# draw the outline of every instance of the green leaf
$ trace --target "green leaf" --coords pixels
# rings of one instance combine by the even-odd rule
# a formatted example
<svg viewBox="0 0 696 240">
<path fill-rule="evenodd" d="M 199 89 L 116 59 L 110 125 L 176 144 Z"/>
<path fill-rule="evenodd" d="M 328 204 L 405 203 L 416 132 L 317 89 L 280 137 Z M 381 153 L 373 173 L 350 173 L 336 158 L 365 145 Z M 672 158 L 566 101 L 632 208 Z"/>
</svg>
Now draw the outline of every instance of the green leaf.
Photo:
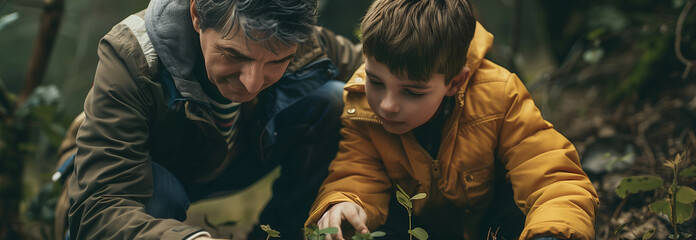
<svg viewBox="0 0 696 240">
<path fill-rule="evenodd" d="M 653 228 L 651 228 L 646 231 L 645 232 L 642 237 L 643 240 L 647 240 L 651 239 L 655 231 L 655 229 Z"/>
<path fill-rule="evenodd" d="M 679 186 L 679 187 L 676 194 L 676 198 L 677 202 L 683 203 L 686 204 L 690 204 L 696 201 L 696 190 L 686 186 Z"/>
<path fill-rule="evenodd" d="M 414 196 L 409 199 L 411 200 L 417 200 L 425 198 L 428 195 L 425 193 L 419 193 Z"/>
<path fill-rule="evenodd" d="M 408 198 L 411 198 L 407 196 L 409 195 L 400 187 L 401 186 L 397 184 L 398 191 L 400 192 Z"/>
<path fill-rule="evenodd" d="M 319 234 L 337 234 L 338 232 L 338 228 L 334 227 L 330 227 L 328 228 L 327 228 L 316 231 L 318 235 Z"/>
<path fill-rule="evenodd" d="M 676 202 L 676 224 L 682 223 L 690 218 L 692 214 L 693 208 L 691 204 L 687 204 Z M 672 217 L 671 208 L 668 199 L 663 199 L 655 202 L 649 205 L 650 211 L 661 213 L 667 215 L 671 222 Z"/>
<path fill-rule="evenodd" d="M 396 194 L 397 199 L 400 204 L 410 210 L 411 208 L 412 210 L 412 203 L 408 197 L 403 192 L 397 191 Z"/>
<path fill-rule="evenodd" d="M 692 177 L 696 176 L 696 166 L 692 166 L 690 167 L 685 169 L 681 171 L 680 170 L 679 176 L 684 177 Z"/>
<path fill-rule="evenodd" d="M 274 237 L 280 237 L 280 232 L 275 230 L 271 229 L 269 225 L 260 225 L 261 229 L 269 235 L 269 236 Z"/>
<path fill-rule="evenodd" d="M 691 218 L 693 210 L 693 206 L 690 204 L 686 204 L 678 202 L 676 202 L 676 209 L 677 221 L 676 225 L 682 223 Z"/>
<path fill-rule="evenodd" d="M 628 193 L 637 193 L 643 191 L 649 191 L 660 187 L 663 185 L 663 181 L 660 177 L 647 175 L 645 176 L 633 176 L 624 178 L 621 182 L 616 188 L 616 192 L 619 197 L 625 198 Z"/>
<path fill-rule="evenodd" d="M 368 233 L 360 233 L 362 234 L 357 234 L 351 238 L 354 240 L 372 240 L 372 238 L 370 234 Z"/>
<path fill-rule="evenodd" d="M 424 240 L 428 239 L 429 236 L 427 232 L 423 229 L 419 227 L 413 229 L 408 231 L 408 233 L 420 240 Z"/>
<path fill-rule="evenodd" d="M 371 233 L 370 232 L 371 237 L 375 238 L 376 237 L 381 237 L 386 236 L 386 233 L 382 231 L 376 231 Z"/>
<path fill-rule="evenodd" d="M 671 216 L 671 208 L 669 203 L 669 199 L 665 198 L 654 202 L 650 204 L 649 205 L 650 211 L 658 213 L 662 213 L 668 216 Z"/>
</svg>

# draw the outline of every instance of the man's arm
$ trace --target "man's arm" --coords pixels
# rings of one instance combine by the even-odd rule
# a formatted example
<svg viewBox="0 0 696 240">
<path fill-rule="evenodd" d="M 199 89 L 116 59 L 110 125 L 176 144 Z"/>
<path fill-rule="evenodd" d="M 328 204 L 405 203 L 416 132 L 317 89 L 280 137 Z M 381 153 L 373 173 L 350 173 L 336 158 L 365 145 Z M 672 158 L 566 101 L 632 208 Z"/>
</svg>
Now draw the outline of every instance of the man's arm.
<svg viewBox="0 0 696 240">
<path fill-rule="evenodd" d="M 574 146 L 564 137 L 553 129 L 552 125 L 544 120 L 521 81 L 512 73 L 506 82 L 504 98 L 509 100 L 508 109 L 503 120 L 499 135 L 497 154 L 509 172 L 508 175 L 513 187 L 516 203 L 527 216 L 525 227 L 520 238 L 529 239 L 544 236 L 555 236 L 567 239 L 594 239 L 594 218 L 598 203 L 598 196 L 592 184 L 582 169 Z"/>
<path fill-rule="evenodd" d="M 139 68 L 148 66 L 143 56 L 135 53 L 140 50 L 137 41 L 124 41 L 123 38 L 135 38 L 127 27 L 118 24 L 99 44 L 99 61 L 93 87 L 85 101 L 85 119 L 78 132 L 77 141 L 78 147 L 72 179 L 68 184 L 71 207 L 69 211 L 70 235 L 71 239 L 185 239 L 201 230 L 172 219 L 156 219 L 145 212 L 145 204 L 153 193 L 153 180 L 149 153 L 146 147 L 152 118 L 162 101 L 154 101 L 163 96 L 154 83 L 146 76 L 139 75 Z"/>
</svg>

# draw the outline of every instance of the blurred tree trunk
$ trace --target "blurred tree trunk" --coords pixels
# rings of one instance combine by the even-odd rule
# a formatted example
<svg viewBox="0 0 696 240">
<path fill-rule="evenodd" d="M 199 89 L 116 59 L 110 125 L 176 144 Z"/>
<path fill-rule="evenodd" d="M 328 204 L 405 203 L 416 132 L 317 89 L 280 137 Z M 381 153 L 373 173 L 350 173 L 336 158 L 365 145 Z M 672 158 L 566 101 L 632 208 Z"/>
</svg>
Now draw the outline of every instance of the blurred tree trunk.
<svg viewBox="0 0 696 240">
<path fill-rule="evenodd" d="M 0 103 L 5 111 L 0 111 L 0 162 L 0 207 L 0 239 L 23 239 L 22 229 L 19 206 L 23 195 L 22 174 L 24 170 L 24 161 L 27 149 L 23 149 L 23 143 L 27 142 L 28 129 L 22 125 L 22 119 L 18 119 L 14 113 L 25 102 L 28 97 L 43 81 L 51 51 L 55 41 L 64 7 L 64 0 L 45 0 L 38 34 L 21 93 L 15 102 L 7 91 L 0 88 Z"/>
</svg>

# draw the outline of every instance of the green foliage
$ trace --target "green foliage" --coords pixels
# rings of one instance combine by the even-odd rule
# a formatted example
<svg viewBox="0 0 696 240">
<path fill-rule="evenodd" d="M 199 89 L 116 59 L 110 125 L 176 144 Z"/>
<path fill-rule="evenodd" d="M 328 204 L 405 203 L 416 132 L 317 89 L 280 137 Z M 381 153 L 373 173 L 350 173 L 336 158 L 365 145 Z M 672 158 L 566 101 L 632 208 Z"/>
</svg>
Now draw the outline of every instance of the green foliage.
<svg viewBox="0 0 696 240">
<path fill-rule="evenodd" d="M 318 226 L 315 224 L 311 224 L 311 225 L 305 228 L 304 231 L 305 236 L 307 240 L 323 240 L 327 234 L 334 234 L 338 233 L 338 228 L 334 227 L 324 228 L 326 229 L 318 229 Z"/>
<path fill-rule="evenodd" d="M 265 232 L 266 232 L 268 236 L 267 237 L 266 239 L 270 239 L 268 238 L 273 237 L 279 238 L 280 236 L 280 232 L 276 230 L 274 230 L 268 225 L 260 225 L 261 229 Z"/>
<path fill-rule="evenodd" d="M 672 209 L 669 198 L 665 198 L 657 201 L 649 205 L 650 211 L 660 213 L 667 215 L 669 219 L 672 219 Z M 676 202 L 676 224 L 682 223 L 690 218 L 693 210 L 691 204 L 687 204 Z"/>
<path fill-rule="evenodd" d="M 653 228 L 651 228 L 646 231 L 645 232 L 642 237 L 643 240 L 647 240 L 651 239 L 655 232 L 655 229 Z"/>
<path fill-rule="evenodd" d="M 427 232 L 423 229 L 419 227 L 417 227 L 413 229 L 408 231 L 409 234 L 415 237 L 420 240 L 427 240 L 429 236 Z"/>
<path fill-rule="evenodd" d="M 385 233 L 381 231 L 374 231 L 376 232 L 366 233 L 357 234 L 351 238 L 354 240 L 371 240 L 377 237 L 381 237 L 386 236 L 386 233 Z"/>
<path fill-rule="evenodd" d="M 664 165 L 672 170 L 673 173 L 672 182 L 669 188 L 664 188 L 662 178 L 655 176 L 633 176 L 624 178 L 616 189 L 617 195 L 624 199 L 630 193 L 653 190 L 659 188 L 663 189 L 668 197 L 649 204 L 649 207 L 652 212 L 660 213 L 668 216 L 673 228 L 674 236 L 672 239 L 679 239 L 680 235 L 678 232 L 677 225 L 684 222 L 692 217 L 693 211 L 692 203 L 696 201 L 696 190 L 686 186 L 679 185 L 679 177 L 694 177 L 693 171 L 696 167 L 690 167 L 680 172 L 678 167 L 682 161 L 683 154 L 677 154 L 674 160 L 665 162 Z M 653 233 L 648 236 L 643 235 L 643 239 L 649 239 Z M 623 229 L 622 225 L 615 233 Z M 681 236 L 686 237 L 683 233 Z"/>
<path fill-rule="evenodd" d="M 416 200 L 423 199 L 427 196 L 426 193 L 419 193 L 413 196 L 414 197 L 409 197 L 407 193 L 397 184 L 398 189 L 396 192 L 396 197 L 399 203 L 406 208 L 408 214 L 409 222 L 409 226 L 408 230 L 409 236 L 409 240 L 413 236 L 420 240 L 424 240 L 428 238 L 428 234 L 425 230 L 421 228 L 417 228 L 413 229 L 411 228 L 412 222 L 411 218 L 413 205 L 411 200 Z"/>
<path fill-rule="evenodd" d="M 688 168 L 681 171 L 679 174 L 680 177 L 695 177 L 696 175 L 696 166 L 692 166 Z"/>
<path fill-rule="evenodd" d="M 653 190 L 662 186 L 664 181 L 659 177 L 655 176 L 632 176 L 624 178 L 616 188 L 616 192 L 619 197 L 624 198 L 626 197 L 628 193 L 634 194 L 643 191 L 648 191 Z"/>
</svg>

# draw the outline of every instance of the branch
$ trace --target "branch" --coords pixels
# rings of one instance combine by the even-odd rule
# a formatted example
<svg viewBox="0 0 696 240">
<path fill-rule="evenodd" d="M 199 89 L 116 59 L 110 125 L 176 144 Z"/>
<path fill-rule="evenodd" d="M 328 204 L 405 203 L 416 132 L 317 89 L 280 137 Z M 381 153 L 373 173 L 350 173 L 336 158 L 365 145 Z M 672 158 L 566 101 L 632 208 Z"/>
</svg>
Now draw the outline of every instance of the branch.
<svg viewBox="0 0 696 240">
<path fill-rule="evenodd" d="M 16 103 L 17 108 L 22 105 L 34 89 L 40 85 L 43 81 L 51 51 L 54 45 L 63 12 L 64 0 L 45 0 L 44 5 L 44 11 L 41 17 L 41 24 L 29 65 L 23 86 Z"/>
<path fill-rule="evenodd" d="M 686 65 L 686 69 L 682 75 L 682 79 L 686 79 L 692 68 L 696 63 L 696 61 L 685 58 L 682 53 L 681 48 L 682 33 L 683 25 L 685 19 L 688 13 L 696 2 L 696 0 L 690 0 L 685 6 L 679 16 L 675 31 L 676 36 L 675 39 L 675 51 L 676 55 L 680 62 Z"/>
</svg>

